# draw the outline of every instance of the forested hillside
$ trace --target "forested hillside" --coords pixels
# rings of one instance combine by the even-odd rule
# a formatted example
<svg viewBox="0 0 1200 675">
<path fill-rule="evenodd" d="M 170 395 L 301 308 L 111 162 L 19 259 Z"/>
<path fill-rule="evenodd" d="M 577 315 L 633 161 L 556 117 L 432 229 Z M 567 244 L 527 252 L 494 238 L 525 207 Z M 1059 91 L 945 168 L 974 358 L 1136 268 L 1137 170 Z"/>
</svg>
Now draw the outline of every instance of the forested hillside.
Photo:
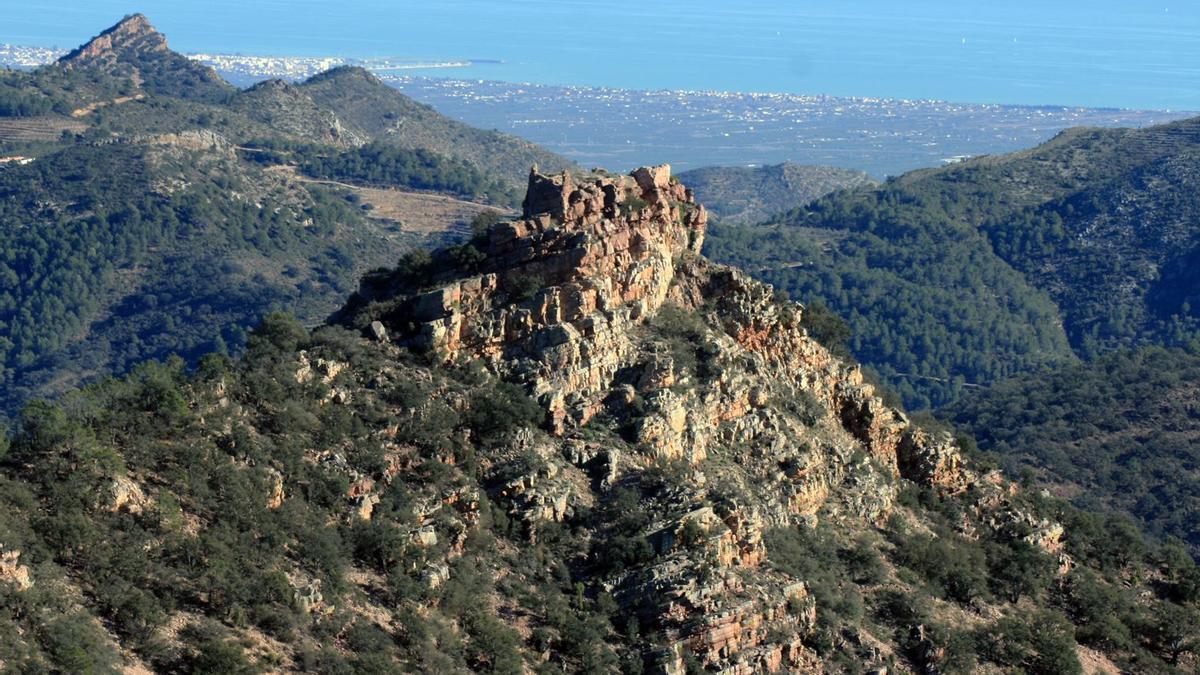
<svg viewBox="0 0 1200 675">
<path fill-rule="evenodd" d="M 769 288 L 697 256 L 706 214 L 661 167 L 621 177 L 534 176 L 525 219 L 494 224 L 469 241 L 374 272 L 333 323 L 310 330 L 286 315 L 272 314 L 251 334 L 244 359 L 211 354 L 191 373 L 180 360 L 140 365 L 130 374 L 27 408 L 0 448 L 0 663 L 22 672 L 348 673 L 777 672 L 979 672 L 1083 675 L 1084 663 L 1110 671 L 1181 673 L 1195 670 L 1200 570 L 1180 548 L 1145 542 L 1136 530 L 1015 485 L 984 469 L 953 437 L 912 424 L 806 333 L 802 307 L 775 298 Z M 584 289 L 600 295 L 597 303 L 559 304 Z"/>
<path fill-rule="evenodd" d="M 715 226 L 705 249 L 709 256 L 738 266 L 801 301 L 820 302 L 845 319 L 849 328 L 846 342 L 851 353 L 874 370 L 911 406 L 921 408 L 955 399 L 969 388 L 988 384 L 1007 376 L 1075 359 L 1060 323 L 1057 308 L 1047 294 L 1031 287 L 1021 274 L 991 254 L 983 234 L 945 218 L 925 220 L 919 227 L 875 221 L 873 229 L 839 230 L 791 225 L 770 225 L 754 227 Z"/>
<path fill-rule="evenodd" d="M 943 168 L 913 172 L 876 188 L 839 193 L 792 212 L 770 224 L 744 231 L 726 228 L 714 233 L 709 250 L 714 257 L 741 265 L 799 297 L 823 301 L 850 321 L 856 355 L 879 371 L 914 406 L 940 405 L 961 395 L 965 384 L 989 385 L 1004 376 L 1071 359 L 1144 344 L 1180 345 L 1197 331 L 1195 262 L 1200 248 L 1197 154 L 1200 150 L 1200 119 L 1137 130 L 1072 130 L 1035 149 L 1002 157 L 983 157 Z"/>
<path fill-rule="evenodd" d="M 0 414 L 9 412 L 32 395 L 44 395 L 106 372 L 122 372 L 144 359 L 179 354 L 192 361 L 207 350 L 239 350 L 247 329 L 269 310 L 285 307 L 312 323 L 330 313 L 366 269 L 392 263 L 411 246 L 433 246 L 469 227 L 469 222 L 431 222 L 425 213 L 412 215 L 421 225 L 410 228 L 402 204 L 389 190 L 432 192 L 503 209 L 511 207 L 530 166 L 513 170 L 514 158 L 529 156 L 559 169 L 569 163 L 518 139 L 466 127 L 413 102 L 370 76 L 316 78 L 311 87 L 269 81 L 240 93 L 207 68 L 171 51 L 143 16 L 128 17 L 55 64 L 29 72 L 0 72 L 0 155 L 26 159 L 0 164 Z M 372 115 L 406 130 L 402 143 L 378 124 L 367 132 L 350 118 L 371 123 Z M 353 81 L 353 93 L 339 93 L 339 83 Z M 370 112 L 361 109 L 361 95 L 372 99 Z"/>
<path fill-rule="evenodd" d="M 1043 483 L 1085 509 L 1129 513 L 1149 532 L 1160 538 L 1174 537 L 1188 544 L 1193 555 L 1200 556 L 1200 355 L 1200 343 L 1185 351 L 1150 348 L 1105 356 L 1091 362 L 1014 378 L 969 395 L 939 413 L 976 438 L 981 448 L 992 453 L 1012 472 Z"/>
</svg>

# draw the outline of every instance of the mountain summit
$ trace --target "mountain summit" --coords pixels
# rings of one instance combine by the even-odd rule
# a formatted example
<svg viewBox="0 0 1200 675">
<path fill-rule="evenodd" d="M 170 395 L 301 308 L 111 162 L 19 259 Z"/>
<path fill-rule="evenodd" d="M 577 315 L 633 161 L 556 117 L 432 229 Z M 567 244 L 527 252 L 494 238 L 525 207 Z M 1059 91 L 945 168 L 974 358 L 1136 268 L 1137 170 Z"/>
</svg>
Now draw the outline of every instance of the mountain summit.
<svg viewBox="0 0 1200 675">
<path fill-rule="evenodd" d="M 91 61 L 124 57 L 133 54 L 143 54 L 149 52 L 162 52 L 168 50 L 166 38 L 152 26 L 146 17 L 140 13 L 128 16 L 60 59 L 60 63 L 69 64 L 80 64 Z"/>
<path fill-rule="evenodd" d="M 70 69 L 79 69 L 131 80 L 134 85 L 148 93 L 214 102 L 227 99 L 236 89 L 227 83 L 212 69 L 170 50 L 164 35 L 156 30 L 143 14 L 134 14 L 126 17 L 85 44 L 61 58 L 57 64 Z"/>
</svg>

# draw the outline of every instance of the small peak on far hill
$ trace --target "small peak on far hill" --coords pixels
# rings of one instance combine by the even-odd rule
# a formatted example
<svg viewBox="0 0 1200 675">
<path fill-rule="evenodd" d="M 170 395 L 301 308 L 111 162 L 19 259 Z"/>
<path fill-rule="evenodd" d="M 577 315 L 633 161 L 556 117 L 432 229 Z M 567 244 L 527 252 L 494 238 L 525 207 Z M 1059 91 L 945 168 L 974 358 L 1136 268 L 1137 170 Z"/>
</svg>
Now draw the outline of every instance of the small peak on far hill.
<svg viewBox="0 0 1200 675">
<path fill-rule="evenodd" d="M 354 81 L 356 80 L 382 84 L 381 80 L 367 69 L 360 66 L 344 65 L 335 67 L 312 76 L 306 80 L 303 84 L 315 84 L 323 82 Z"/>
<path fill-rule="evenodd" d="M 58 65 L 65 68 L 86 70 L 96 75 L 129 80 L 147 93 L 212 102 L 222 101 L 235 91 L 234 87 L 226 82 L 212 69 L 171 50 L 164 35 L 154 28 L 144 14 L 134 14 L 128 16 L 59 60 Z"/>
<path fill-rule="evenodd" d="M 722 223 L 733 225 L 749 225 L 764 221 L 836 191 L 875 184 L 865 172 L 827 166 L 805 165 L 786 162 L 778 165 L 734 167 L 704 167 L 681 173 L 680 178 L 693 187 L 699 199 L 705 203 Z"/>
<path fill-rule="evenodd" d="M 530 164 L 537 164 L 552 171 L 577 168 L 571 161 L 518 137 L 494 131 L 481 130 L 442 115 L 432 108 L 405 95 L 364 68 L 352 66 L 341 66 L 311 77 L 300 85 L 300 89 L 309 95 L 316 104 L 336 112 L 343 123 L 361 130 L 376 140 L 403 149 L 423 148 L 441 154 L 464 159 L 482 170 L 495 172 L 503 177 L 509 187 L 517 191 L 522 187 Z"/>
<path fill-rule="evenodd" d="M 59 62 L 68 65 L 81 63 L 111 56 L 115 57 L 127 52 L 159 52 L 168 50 L 167 39 L 154 28 L 143 14 L 138 13 L 127 16 L 86 43 L 61 58 Z"/>
</svg>

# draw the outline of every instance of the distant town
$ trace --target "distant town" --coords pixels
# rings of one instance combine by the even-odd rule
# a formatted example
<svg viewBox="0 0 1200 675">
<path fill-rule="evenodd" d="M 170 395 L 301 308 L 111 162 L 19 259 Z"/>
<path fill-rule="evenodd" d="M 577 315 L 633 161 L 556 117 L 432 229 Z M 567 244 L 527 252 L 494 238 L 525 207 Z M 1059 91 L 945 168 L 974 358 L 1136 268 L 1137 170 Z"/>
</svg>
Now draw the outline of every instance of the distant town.
<svg viewBox="0 0 1200 675">
<path fill-rule="evenodd" d="M 335 67 L 349 65 L 362 67 L 374 72 L 385 73 L 398 71 L 455 68 L 464 68 L 473 65 L 473 60 L 438 61 L 395 58 L 380 58 L 358 59 L 344 57 L 266 56 L 231 54 L 190 53 L 186 56 L 215 69 L 231 82 L 244 85 L 271 78 L 297 80 L 307 78 Z M 49 63 L 66 54 L 65 50 L 41 47 L 0 44 L 0 67 L 19 68 L 32 68 Z"/>
<path fill-rule="evenodd" d="M 1191 116 L 1188 112 L 956 103 L 942 101 L 763 93 L 700 91 L 642 91 L 611 88 L 515 83 L 469 77 L 480 61 L 464 59 L 447 61 L 377 58 L 255 56 L 205 53 L 188 56 L 209 65 L 239 87 L 270 78 L 300 80 L 337 66 L 352 65 L 366 68 L 409 96 L 475 126 L 509 132 L 532 140 L 586 165 L 617 169 L 669 161 L 679 170 L 708 165 L 772 164 L 787 161 L 860 169 L 880 178 L 918 168 L 959 161 L 973 156 L 1009 152 L 1042 142 L 1065 128 L 1076 126 L 1146 126 Z M 0 67 L 29 68 L 53 61 L 65 52 L 39 47 L 0 45 Z M 432 77 L 425 71 L 454 72 L 458 78 Z"/>
<path fill-rule="evenodd" d="M 709 165 L 765 165 L 788 161 L 865 170 L 878 179 L 918 168 L 956 162 L 973 156 L 1011 152 L 1040 143 L 1066 128 L 1076 126 L 1147 126 L 1192 115 L 1175 112 L 951 103 L 942 101 L 699 91 L 645 91 L 383 75 L 384 79 L 411 97 L 475 126 L 510 132 L 548 147 L 586 165 L 618 169 L 669 161 L 679 170 Z"/>
<path fill-rule="evenodd" d="M 65 50 L 41 47 L 0 44 L 0 66 L 7 68 L 31 68 L 51 62 L 66 54 Z"/>
</svg>

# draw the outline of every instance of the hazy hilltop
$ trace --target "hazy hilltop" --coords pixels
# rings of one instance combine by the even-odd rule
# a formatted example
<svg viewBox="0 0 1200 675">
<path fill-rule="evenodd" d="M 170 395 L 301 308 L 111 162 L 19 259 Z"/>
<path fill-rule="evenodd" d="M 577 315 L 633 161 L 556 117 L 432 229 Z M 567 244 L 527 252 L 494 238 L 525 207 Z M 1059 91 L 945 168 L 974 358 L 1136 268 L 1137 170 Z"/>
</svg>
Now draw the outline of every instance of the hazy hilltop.
<svg viewBox="0 0 1200 675">
<path fill-rule="evenodd" d="M 28 73 L 6 73 L 0 88 L 0 102 L 11 99 L 12 103 L 0 108 L 8 117 L 35 118 L 39 112 L 53 112 L 79 119 L 93 131 L 118 133 L 171 132 L 201 127 L 218 131 L 235 144 L 262 136 L 285 136 L 300 141 L 325 142 L 341 134 L 350 138 L 341 143 L 388 142 L 404 149 L 423 149 L 470 162 L 482 171 L 495 173 L 519 189 L 531 164 L 536 163 L 554 171 L 572 166 L 569 161 L 513 136 L 474 128 L 445 117 L 389 87 L 363 69 L 341 68 L 315 77 L 298 88 L 278 82 L 266 82 L 243 92 L 226 83 L 211 69 L 170 50 L 164 37 L 140 14 L 129 16 L 53 64 Z M 0 141 L 25 140 L 6 134 L 0 125 Z M 36 120 L 50 127 L 64 122 L 52 118 Z"/>
<path fill-rule="evenodd" d="M 470 129 L 406 98 L 372 77 L 354 73 L 332 74 L 301 86 L 272 81 L 239 92 L 209 69 L 170 50 L 164 37 L 142 16 L 133 14 L 55 63 L 30 72 L 3 72 L 0 81 L 0 249 L 0 407 L 8 411 L 32 395 L 50 394 L 76 382 L 178 352 L 191 360 L 208 351 L 240 348 L 247 327 L 272 308 L 287 307 L 310 323 L 327 315 L 353 287 L 355 279 L 369 268 L 393 262 L 413 245 L 430 246 L 469 230 L 469 222 L 482 211 L 511 209 L 533 160 L 556 170 L 570 163 L 511 136 Z"/>
<path fill-rule="evenodd" d="M 125 86 L 150 94 L 202 101 L 223 102 L 234 92 L 235 88 L 223 81 L 215 71 L 170 50 L 164 36 L 153 28 L 144 15 L 135 14 L 127 17 L 59 60 L 58 65 L 64 69 L 89 71 L 92 76 L 102 74 Z"/>
<path fill-rule="evenodd" d="M 1142 344 L 1185 344 L 1197 329 L 1195 260 L 1200 253 L 1196 191 L 1199 119 L 1136 130 L 1073 129 L 1034 149 L 1010 155 L 980 158 L 946 167 L 913 172 L 878 187 L 835 194 L 793 211 L 760 229 L 721 228 L 709 242 L 715 258 L 739 264 L 795 296 L 826 304 L 849 322 L 851 351 L 878 371 L 913 405 L 941 404 L 960 395 L 965 385 L 984 385 L 1040 366 Z"/>
<path fill-rule="evenodd" d="M 883 402 L 858 371 L 811 338 L 809 312 L 740 272 L 701 257 L 708 214 L 664 166 L 618 175 L 531 174 L 522 217 L 492 225 L 465 243 L 404 257 L 396 267 L 371 272 L 332 323 L 310 330 L 285 315 L 271 314 L 250 336 L 245 359 L 208 356 L 191 375 L 179 361 L 141 366 L 131 375 L 28 408 L 0 457 L 0 660 L 20 670 L 204 672 L 778 672 L 942 672 L 1083 673 L 1083 663 L 1109 671 L 1186 672 L 1193 667 L 1200 573 L 1185 552 L 1147 543 L 1136 533 L 981 470 L 951 434 L 923 428 Z"/>
<path fill-rule="evenodd" d="M 802 165 L 788 162 L 777 165 L 758 167 L 706 167 L 682 172 L 679 177 L 695 190 L 698 199 L 703 202 L 722 223 L 733 225 L 749 225 L 763 222 L 774 216 L 797 208 L 837 190 L 875 184 L 866 173 L 832 167 Z"/>
<path fill-rule="evenodd" d="M 338 111 L 343 120 L 362 129 L 374 139 L 403 148 L 430 148 L 451 156 L 462 158 L 506 177 L 517 177 L 515 183 L 522 189 L 530 166 L 537 165 L 547 171 L 558 171 L 574 167 L 573 163 L 534 144 L 512 135 L 478 129 L 441 115 L 431 108 L 399 93 L 362 68 L 345 66 L 315 76 L 303 83 L 302 88 L 319 104 Z"/>
</svg>

